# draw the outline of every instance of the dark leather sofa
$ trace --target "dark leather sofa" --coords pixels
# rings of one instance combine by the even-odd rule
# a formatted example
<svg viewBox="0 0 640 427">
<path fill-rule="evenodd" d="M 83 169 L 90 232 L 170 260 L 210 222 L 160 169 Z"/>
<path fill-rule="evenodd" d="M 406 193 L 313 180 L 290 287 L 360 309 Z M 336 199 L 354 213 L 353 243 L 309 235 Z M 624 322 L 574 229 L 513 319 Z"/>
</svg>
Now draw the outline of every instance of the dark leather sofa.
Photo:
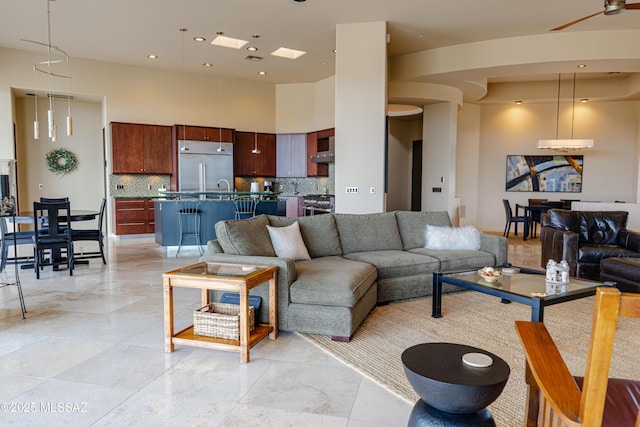
<svg viewBox="0 0 640 427">
<path fill-rule="evenodd" d="M 541 265 L 544 269 L 549 258 L 557 261 L 566 260 L 570 267 L 570 276 L 596 280 L 600 280 L 600 264 L 601 260 L 614 257 L 629 258 L 640 258 L 640 233 L 626 230 L 628 212 L 620 211 L 574 211 L 558 209 L 552 209 L 542 216 L 541 241 L 542 248 Z"/>
</svg>

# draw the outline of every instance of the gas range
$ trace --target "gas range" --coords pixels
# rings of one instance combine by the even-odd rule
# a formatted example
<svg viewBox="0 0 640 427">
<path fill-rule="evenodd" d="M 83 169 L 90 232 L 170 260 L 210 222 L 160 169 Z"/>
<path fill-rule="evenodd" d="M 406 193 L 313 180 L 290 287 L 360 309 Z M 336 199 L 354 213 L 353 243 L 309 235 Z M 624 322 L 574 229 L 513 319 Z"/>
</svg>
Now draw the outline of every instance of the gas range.
<svg viewBox="0 0 640 427">
<path fill-rule="evenodd" d="M 305 215 L 313 215 L 323 213 L 331 213 L 335 212 L 335 199 L 334 195 L 318 194 L 309 194 L 303 197 L 303 204 Z"/>
</svg>

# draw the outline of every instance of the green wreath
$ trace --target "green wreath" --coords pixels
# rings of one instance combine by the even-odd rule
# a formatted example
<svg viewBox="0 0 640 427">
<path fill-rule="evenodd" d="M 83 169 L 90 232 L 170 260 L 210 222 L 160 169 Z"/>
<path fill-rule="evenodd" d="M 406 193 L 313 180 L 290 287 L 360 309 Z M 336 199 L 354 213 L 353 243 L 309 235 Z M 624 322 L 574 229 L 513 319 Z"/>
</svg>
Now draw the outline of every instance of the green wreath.
<svg viewBox="0 0 640 427">
<path fill-rule="evenodd" d="M 49 170 L 57 174 L 66 174 L 76 169 L 78 162 L 76 156 L 71 152 L 63 148 L 59 148 L 51 151 L 47 153 L 46 158 Z"/>
</svg>

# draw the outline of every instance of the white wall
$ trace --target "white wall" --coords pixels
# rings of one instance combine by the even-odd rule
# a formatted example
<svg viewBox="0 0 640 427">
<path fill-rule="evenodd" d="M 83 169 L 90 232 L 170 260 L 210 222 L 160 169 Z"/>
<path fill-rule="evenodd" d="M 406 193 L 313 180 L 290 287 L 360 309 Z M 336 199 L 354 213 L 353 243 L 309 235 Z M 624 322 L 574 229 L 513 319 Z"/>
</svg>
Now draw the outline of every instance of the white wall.
<svg viewBox="0 0 640 427">
<path fill-rule="evenodd" d="M 413 141 L 422 140 L 422 117 L 414 119 L 396 119 L 392 118 L 389 120 L 388 143 L 388 190 L 386 204 L 387 211 L 400 210 L 411 210 L 411 186 L 412 164 L 412 155 Z"/>
<path fill-rule="evenodd" d="M 64 94 L 69 92 L 75 95 L 90 96 L 97 103 L 103 102 L 103 126 L 113 121 L 153 124 L 172 125 L 178 123 L 207 126 L 220 126 L 242 130 L 275 133 L 275 84 L 221 77 L 204 73 L 183 73 L 179 71 L 160 70 L 149 67 L 140 67 L 71 58 L 69 73 L 72 77 L 69 88 L 65 79 L 52 79 L 52 91 Z M 42 60 L 41 55 L 30 52 L 0 48 L 0 158 L 13 158 L 13 151 L 9 143 L 13 138 L 13 113 L 11 88 L 32 90 L 34 86 L 33 64 Z M 40 91 L 48 87 L 48 81 L 38 76 L 37 84 Z"/>
<path fill-rule="evenodd" d="M 38 104 L 38 112 L 41 136 L 39 140 L 33 139 L 33 123 L 35 116 L 34 99 L 16 99 L 16 131 L 19 136 L 17 146 L 17 164 L 20 210 L 32 210 L 32 203 L 42 197 L 56 198 L 61 197 L 70 197 L 73 209 L 98 210 L 102 199 L 105 195 L 103 143 L 100 110 L 99 104 L 73 102 L 71 106 L 71 114 L 73 118 L 73 136 L 66 136 L 65 118 L 67 111 L 67 102 L 58 101 L 55 106 L 56 118 L 58 125 L 57 142 L 53 143 L 47 136 L 47 118 L 48 100 L 42 98 Z M 55 148 L 65 148 L 75 154 L 78 161 L 77 169 L 67 174 L 56 174 L 48 170 L 46 154 Z"/>
<path fill-rule="evenodd" d="M 481 106 L 469 104 L 464 104 L 458 115 L 458 137 L 456 147 L 456 185 L 455 194 L 460 199 L 459 216 L 459 222 L 461 226 L 468 225 L 475 225 L 477 220 L 478 198 L 479 189 L 478 178 L 479 174 L 483 172 L 478 161 L 480 152 L 480 124 Z"/>
<path fill-rule="evenodd" d="M 457 224 L 457 201 L 455 197 L 456 183 L 456 162 L 457 104 L 448 101 L 424 106 L 423 131 L 423 170 L 422 193 L 422 210 L 437 211 L 448 211 L 453 223 Z M 433 188 L 440 188 L 442 192 L 434 192 Z"/>
<path fill-rule="evenodd" d="M 506 155 L 542 155 L 556 153 L 538 150 L 536 146 L 538 139 L 554 137 L 556 124 L 556 104 L 504 105 L 482 105 L 480 123 L 480 145 L 478 174 L 475 170 L 464 171 L 465 181 L 469 182 L 476 175 L 478 179 L 478 214 L 475 223 L 481 229 L 498 231 L 503 230 L 505 222 L 502 198 L 510 199 L 512 205 L 516 203 L 526 204 L 530 197 L 558 200 L 562 198 L 609 202 L 616 200 L 636 202 L 638 153 L 637 147 L 640 101 L 619 101 L 615 102 L 597 102 L 576 105 L 575 134 L 577 138 L 588 137 L 595 139 L 594 149 L 572 152 L 584 155 L 583 189 L 581 193 L 505 192 Z M 562 111 L 560 120 L 570 120 L 570 113 Z"/>
<path fill-rule="evenodd" d="M 276 85 L 276 133 L 303 133 L 335 127 L 335 76 L 314 83 L 296 84 L 282 84 Z"/>
</svg>

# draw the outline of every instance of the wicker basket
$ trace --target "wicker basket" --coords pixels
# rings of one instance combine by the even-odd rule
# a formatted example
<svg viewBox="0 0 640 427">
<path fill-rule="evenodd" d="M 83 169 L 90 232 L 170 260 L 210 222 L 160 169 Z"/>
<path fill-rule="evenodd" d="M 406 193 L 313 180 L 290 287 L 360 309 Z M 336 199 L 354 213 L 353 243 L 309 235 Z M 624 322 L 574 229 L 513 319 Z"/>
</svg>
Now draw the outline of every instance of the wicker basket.
<svg viewBox="0 0 640 427">
<path fill-rule="evenodd" d="M 240 314 L 240 306 L 235 304 L 213 303 L 194 311 L 194 335 L 200 335 L 219 338 L 239 340 Z M 255 330 L 255 310 L 253 306 L 249 306 L 249 323 L 250 331 Z"/>
</svg>

